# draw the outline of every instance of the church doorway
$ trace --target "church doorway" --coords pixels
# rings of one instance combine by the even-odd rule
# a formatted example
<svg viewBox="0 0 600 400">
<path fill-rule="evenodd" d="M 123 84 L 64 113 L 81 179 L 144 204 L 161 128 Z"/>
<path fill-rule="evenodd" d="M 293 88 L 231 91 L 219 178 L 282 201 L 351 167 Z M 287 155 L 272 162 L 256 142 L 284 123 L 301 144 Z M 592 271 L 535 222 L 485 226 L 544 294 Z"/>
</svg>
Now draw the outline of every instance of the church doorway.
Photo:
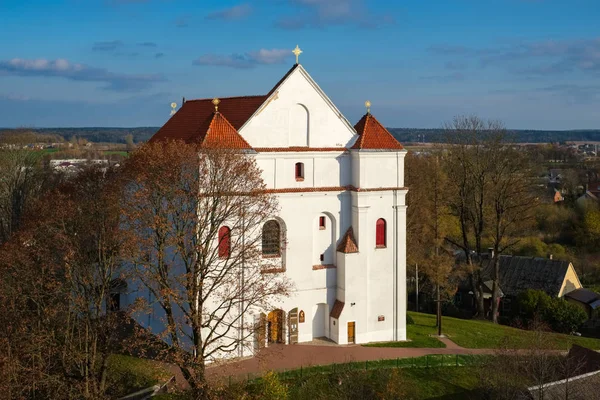
<svg viewBox="0 0 600 400">
<path fill-rule="evenodd" d="M 348 322 L 348 330 L 347 328 L 348 336 L 348 344 L 353 344 L 356 342 L 355 339 L 355 322 Z"/>
<path fill-rule="evenodd" d="M 268 314 L 267 321 L 267 326 L 268 340 L 269 344 L 278 343 L 284 343 L 283 337 L 283 330 L 284 314 L 283 310 L 274 310 Z"/>
</svg>

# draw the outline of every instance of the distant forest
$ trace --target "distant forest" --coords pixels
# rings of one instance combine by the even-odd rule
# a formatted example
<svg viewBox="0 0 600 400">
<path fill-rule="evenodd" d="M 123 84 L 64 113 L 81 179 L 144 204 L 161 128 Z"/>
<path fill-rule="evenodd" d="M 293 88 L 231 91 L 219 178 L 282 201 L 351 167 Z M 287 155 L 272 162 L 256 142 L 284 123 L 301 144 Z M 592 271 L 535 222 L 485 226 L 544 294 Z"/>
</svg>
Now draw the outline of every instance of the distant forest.
<svg viewBox="0 0 600 400">
<path fill-rule="evenodd" d="M 74 136 L 93 142 L 116 143 L 125 143 L 125 137 L 129 134 L 133 135 L 133 139 L 135 143 L 146 141 L 160 128 L 156 127 L 115 128 L 88 127 L 90 128 L 42 128 L 26 129 L 36 133 L 48 135 L 61 135 L 65 140 L 69 140 Z M 534 130 L 516 130 L 512 131 L 514 141 L 520 143 L 549 143 L 573 141 L 600 141 L 600 130 L 572 130 L 568 131 Z M 437 143 L 446 141 L 446 137 L 443 129 L 396 128 L 387 128 L 400 142 L 420 142 Z M 0 131 L 10 132 L 10 129 L 0 129 Z"/>
<path fill-rule="evenodd" d="M 600 141 L 600 130 L 576 130 L 562 131 L 540 130 L 510 130 L 509 133 L 513 141 L 519 143 L 554 143 L 578 141 L 588 142 L 595 141 Z M 443 129 L 396 128 L 395 128 L 387 128 L 399 141 L 404 143 L 411 142 L 439 143 L 446 141 L 446 135 Z"/>
</svg>

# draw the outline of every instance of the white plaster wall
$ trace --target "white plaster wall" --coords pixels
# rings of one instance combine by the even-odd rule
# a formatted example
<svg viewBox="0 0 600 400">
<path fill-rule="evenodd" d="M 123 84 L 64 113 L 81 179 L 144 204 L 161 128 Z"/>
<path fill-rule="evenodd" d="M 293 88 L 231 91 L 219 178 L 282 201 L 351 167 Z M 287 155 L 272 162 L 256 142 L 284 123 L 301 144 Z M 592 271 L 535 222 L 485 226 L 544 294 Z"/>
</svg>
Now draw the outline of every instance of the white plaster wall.
<svg viewBox="0 0 600 400">
<path fill-rule="evenodd" d="M 333 215 L 326 213 L 322 213 L 314 218 L 313 225 L 317 228 L 312 237 L 313 245 L 312 253 L 313 251 L 313 265 L 335 265 L 336 233 L 335 235 L 336 227 Z M 320 219 L 322 216 L 325 220 L 325 225 L 324 229 L 320 227 Z M 321 253 L 323 256 L 323 260 L 321 260 Z"/>
<path fill-rule="evenodd" d="M 362 188 L 379 188 L 404 187 L 404 162 L 406 151 L 392 152 L 360 151 L 352 150 L 352 180 L 354 186 Z"/>
<path fill-rule="evenodd" d="M 285 147 L 301 145 L 307 145 L 311 147 L 338 147 L 342 148 L 352 143 L 356 134 L 353 129 L 341 114 L 336 110 L 328 98 L 318 88 L 303 68 L 299 67 L 294 70 L 271 97 L 244 126 L 240 128 L 239 133 L 254 147 Z M 306 119 L 308 123 L 308 144 L 304 136 L 307 130 L 302 128 Z M 307 111 L 308 117 L 302 115 L 302 109 Z"/>
<path fill-rule="evenodd" d="M 254 156 L 258 166 L 262 171 L 262 176 L 267 188 L 273 189 L 290 188 L 335 187 L 345 186 L 351 184 L 351 161 L 349 153 L 342 150 L 338 152 L 270 152 L 260 153 Z M 304 181 L 297 181 L 295 174 L 295 165 L 298 161 L 304 164 Z"/>
</svg>

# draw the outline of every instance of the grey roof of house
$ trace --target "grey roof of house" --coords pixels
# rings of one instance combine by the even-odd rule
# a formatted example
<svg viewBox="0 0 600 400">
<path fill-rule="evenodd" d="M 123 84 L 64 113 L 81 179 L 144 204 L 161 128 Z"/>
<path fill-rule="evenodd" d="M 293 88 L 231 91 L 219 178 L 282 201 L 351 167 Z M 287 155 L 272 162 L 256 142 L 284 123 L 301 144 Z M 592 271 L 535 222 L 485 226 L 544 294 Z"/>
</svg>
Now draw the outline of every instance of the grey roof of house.
<svg viewBox="0 0 600 400">
<path fill-rule="evenodd" d="M 515 296 L 528 289 L 543 290 L 551 296 L 558 296 L 568 269 L 570 262 L 566 261 L 543 258 L 503 255 L 500 256 L 499 274 L 500 288 L 505 295 Z M 482 272 L 482 279 L 485 281 L 491 279 L 493 275 L 493 260 L 489 259 L 484 265 Z"/>
<path fill-rule="evenodd" d="M 599 294 L 588 289 L 580 288 L 565 294 L 565 296 L 582 303 L 590 305 L 594 309 L 600 305 L 600 294 Z"/>
</svg>

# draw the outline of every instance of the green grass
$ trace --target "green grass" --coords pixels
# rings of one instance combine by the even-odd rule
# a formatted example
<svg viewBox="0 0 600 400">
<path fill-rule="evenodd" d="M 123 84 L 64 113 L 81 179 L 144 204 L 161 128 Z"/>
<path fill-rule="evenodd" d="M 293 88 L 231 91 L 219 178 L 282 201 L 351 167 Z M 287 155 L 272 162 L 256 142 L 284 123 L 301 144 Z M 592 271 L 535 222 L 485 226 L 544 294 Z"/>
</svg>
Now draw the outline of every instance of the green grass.
<svg viewBox="0 0 600 400">
<path fill-rule="evenodd" d="M 442 330 L 446 336 L 460 346 L 467 348 L 497 348 L 508 338 L 512 346 L 516 348 L 527 348 L 535 336 L 533 332 L 496 324 L 487 321 L 475 320 L 466 320 L 448 317 L 443 317 Z M 579 337 L 555 333 L 548 333 L 548 340 L 549 347 L 567 351 L 573 343 L 587 348 L 600 349 L 600 339 Z M 410 339 L 411 327 L 417 327 L 421 335 L 436 334 L 435 321 L 435 315 L 412 312 L 408 312 L 416 324 L 407 326 Z"/>
<path fill-rule="evenodd" d="M 415 399 L 430 399 L 434 398 L 438 399 L 442 397 L 445 399 L 466 399 L 470 398 L 469 393 L 474 391 L 477 387 L 479 382 L 478 371 L 474 367 L 460 368 L 448 368 L 418 369 L 405 370 L 403 375 L 406 385 L 412 388 L 413 395 Z M 479 398 L 474 392 L 471 398 Z"/>
<path fill-rule="evenodd" d="M 407 324 L 407 334 L 409 341 L 397 342 L 376 342 L 362 345 L 366 347 L 390 347 L 413 348 L 443 348 L 447 346 L 436 338 L 429 335 L 436 332 L 432 332 L 429 326 L 418 324 L 415 321 L 415 324 Z"/>
<path fill-rule="evenodd" d="M 405 358 L 400 358 L 368 361 L 362 362 L 351 362 L 340 364 L 332 364 L 319 366 L 315 366 L 285 371 L 279 373 L 280 378 L 286 380 L 299 378 L 317 374 L 328 374 L 343 371 L 366 371 L 380 369 L 384 369 L 401 368 L 405 369 L 420 368 L 432 368 L 466 366 L 473 366 L 481 363 L 486 357 L 481 355 L 430 355 L 421 357 Z"/>
<path fill-rule="evenodd" d="M 279 379 L 289 387 L 289 399 L 364 399 L 379 398 L 434 399 L 468 399 L 470 394 L 474 393 L 479 384 L 479 376 L 477 367 L 461 367 L 397 368 L 375 369 L 369 370 L 349 368 L 349 363 L 332 373 L 290 378 L 283 377 Z M 396 386 L 398 392 L 392 389 L 390 394 L 390 385 Z M 260 383 L 254 387 L 261 387 Z M 249 392 L 254 392 L 250 387 Z M 475 396 L 471 398 L 481 398 Z"/>
<path fill-rule="evenodd" d="M 121 155 L 125 157 L 129 156 L 127 151 L 109 150 L 106 150 L 108 151 L 103 151 L 103 154 L 106 155 Z"/>
<path fill-rule="evenodd" d="M 113 396 L 124 396 L 134 392 L 166 381 L 171 377 L 168 371 L 159 363 L 149 360 L 128 356 L 114 354 L 109 357 L 108 364 L 107 386 L 109 389 L 109 394 Z"/>
</svg>

